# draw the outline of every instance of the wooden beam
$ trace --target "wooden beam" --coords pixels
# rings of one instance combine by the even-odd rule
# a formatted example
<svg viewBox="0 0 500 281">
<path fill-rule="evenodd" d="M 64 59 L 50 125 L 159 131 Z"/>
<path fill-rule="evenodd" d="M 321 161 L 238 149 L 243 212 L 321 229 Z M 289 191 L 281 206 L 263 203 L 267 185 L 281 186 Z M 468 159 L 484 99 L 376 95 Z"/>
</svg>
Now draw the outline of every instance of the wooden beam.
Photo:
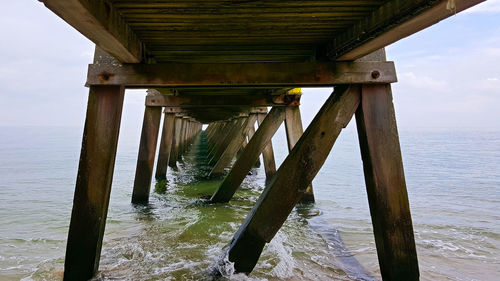
<svg viewBox="0 0 500 281">
<path fill-rule="evenodd" d="M 246 121 L 247 117 L 238 117 L 231 122 L 223 129 L 225 130 L 220 132 L 225 135 L 222 136 L 221 140 L 216 148 L 212 157 L 209 162 L 210 165 L 216 165 L 222 155 L 226 149 L 230 144 L 237 136 L 241 130 L 241 129 Z"/>
<path fill-rule="evenodd" d="M 216 203 L 229 202 L 245 178 L 260 155 L 282 123 L 285 117 L 284 108 L 280 107 L 274 107 L 269 113 L 259 127 L 253 137 L 252 137 L 240 156 L 236 161 L 233 166 L 209 201 Z"/>
<path fill-rule="evenodd" d="M 275 96 L 271 95 L 264 95 L 260 96 L 250 95 L 239 96 L 223 95 L 225 96 L 217 95 L 210 95 L 194 95 L 184 96 L 162 95 L 148 95 L 146 98 L 146 106 L 162 106 L 186 108 L 224 107 L 256 107 L 279 106 L 296 106 L 300 105 L 300 95 L 279 95 Z"/>
<path fill-rule="evenodd" d="M 419 280 L 419 271 L 409 204 L 405 180 L 402 160 L 390 85 L 364 85 L 362 89 L 361 104 L 356 113 L 356 119 L 365 176 L 366 186 L 379 262 L 383 280 Z"/>
<path fill-rule="evenodd" d="M 150 88 L 188 86 L 207 87 L 254 86 L 281 87 L 326 86 L 345 84 L 393 83 L 397 81 L 394 62 L 304 62 L 302 63 L 230 63 L 208 64 L 179 64 L 175 63 L 163 64 L 90 64 L 88 70 L 87 85 L 122 85 L 129 88 Z"/>
<path fill-rule="evenodd" d="M 110 87 L 90 87 L 89 97 L 81 151 L 73 203 L 73 207 L 70 224 L 66 252 L 64 269 L 64 280 L 87 280 L 92 278 L 98 269 L 111 189 L 118 139 L 124 94 L 124 87 L 108 86 Z"/>
<path fill-rule="evenodd" d="M 450 9 L 446 8 L 450 0 L 392 0 L 380 7 L 369 16 L 364 18 L 347 30 L 334 38 L 325 48 L 326 56 L 331 60 L 351 61 L 357 59 L 426 28 L 457 13 L 484 1 L 485 0 L 454 0 L 455 7 Z"/>
<path fill-rule="evenodd" d="M 293 151 L 293 148 L 302 135 L 303 133 L 303 129 L 300 111 L 300 107 L 287 107 L 285 110 L 285 128 L 287 141 L 289 152 Z M 307 187 L 304 193 L 303 197 L 301 199 L 301 203 L 311 203 L 315 201 L 312 183 Z"/>
<path fill-rule="evenodd" d="M 182 123 L 182 116 L 177 116 L 175 117 L 174 128 L 174 132 L 172 142 L 172 147 L 171 154 L 169 159 L 169 163 L 168 165 L 173 168 L 177 168 L 177 161 L 179 157 L 180 153 L 179 149 L 180 145 L 180 138 Z"/>
<path fill-rule="evenodd" d="M 295 206 L 303 196 L 304 192 L 324 163 L 341 131 L 351 119 L 360 101 L 360 92 L 358 86 L 338 86 L 327 100 L 309 126 L 284 161 L 271 181 L 266 187 L 257 202 L 229 245 L 228 254 L 229 261 L 233 262 L 236 272 L 250 273 L 258 260 L 265 243 L 269 243 L 281 227 Z"/>
<path fill-rule="evenodd" d="M 143 44 L 115 9 L 109 1 L 89 0 L 41 0 L 44 5 L 60 17 L 105 51 L 120 61 L 126 63 L 137 63 L 142 61 L 143 53 Z"/>
<path fill-rule="evenodd" d="M 156 151 L 161 115 L 161 107 L 150 107 L 146 106 L 144 116 L 140 142 L 134 183 L 132 197 L 132 203 L 147 203 L 149 199 L 150 188 L 151 184 L 153 168 Z"/>
<path fill-rule="evenodd" d="M 245 139 L 251 126 L 254 126 L 256 119 L 256 114 L 250 114 L 250 115 L 238 130 L 237 132 L 224 150 L 224 151 L 211 171 L 209 176 L 214 177 L 223 175 L 225 168 L 229 166 L 231 162 L 234 158 Z"/>
<path fill-rule="evenodd" d="M 264 168 L 266 176 L 266 182 L 269 181 L 276 172 L 276 166 L 273 148 L 272 139 L 269 139 L 269 140 L 262 152 L 262 156 L 264 164 Z M 258 114 L 257 120 L 259 128 L 262 124 L 262 123 L 267 115 L 268 114 Z"/>
<path fill-rule="evenodd" d="M 170 157 L 170 153 L 172 149 L 173 137 L 174 131 L 175 113 L 170 113 L 169 114 L 167 110 L 164 114 L 164 120 L 161 139 L 160 144 L 156 169 L 155 178 L 158 180 L 162 180 L 166 179 L 167 169 L 168 164 Z"/>
</svg>

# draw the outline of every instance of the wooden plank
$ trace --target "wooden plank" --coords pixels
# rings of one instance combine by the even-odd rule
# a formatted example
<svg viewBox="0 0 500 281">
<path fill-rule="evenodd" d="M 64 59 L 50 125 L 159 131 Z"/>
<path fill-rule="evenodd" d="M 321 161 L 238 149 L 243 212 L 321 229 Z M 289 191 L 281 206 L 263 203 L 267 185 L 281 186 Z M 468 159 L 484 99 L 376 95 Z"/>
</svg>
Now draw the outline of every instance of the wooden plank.
<svg viewBox="0 0 500 281">
<path fill-rule="evenodd" d="M 188 108 L 222 107 L 256 107 L 279 106 L 300 105 L 300 95 L 251 95 L 237 96 L 223 95 L 225 96 L 217 95 L 210 95 L 210 89 L 208 89 L 206 95 L 196 95 L 182 96 L 164 95 L 146 96 L 146 106 L 162 106 Z"/>
<path fill-rule="evenodd" d="M 349 61 L 357 59 L 426 28 L 457 13 L 484 1 L 485 0 L 454 0 L 455 5 L 455 9 L 447 9 L 448 0 L 434 1 L 436 0 L 416 0 L 410 1 L 394 0 L 388 2 L 375 11 L 368 17 L 364 18 L 347 30 L 334 38 L 326 47 L 326 56 L 333 60 L 340 60 Z"/>
<path fill-rule="evenodd" d="M 300 111 L 300 109 L 297 105 L 297 107 L 287 107 L 285 110 L 285 128 L 288 148 L 290 153 L 293 148 L 303 134 L 303 129 Z M 310 203 L 314 202 L 314 195 L 312 183 L 306 188 L 303 196 L 301 199 L 301 203 Z"/>
<path fill-rule="evenodd" d="M 269 113 L 257 130 L 254 136 L 252 137 L 240 156 L 236 161 L 231 169 L 217 190 L 210 199 L 210 201 L 216 203 L 227 202 L 231 199 L 238 188 L 239 187 L 257 159 L 278 129 L 285 117 L 284 112 L 284 108 L 278 107 L 274 107 Z"/>
<path fill-rule="evenodd" d="M 162 110 L 160 107 L 150 107 L 146 106 L 144 116 L 140 142 L 134 183 L 132 197 L 132 203 L 147 203 L 149 199 L 150 188 L 155 157 Z"/>
<path fill-rule="evenodd" d="M 274 175 L 276 172 L 276 166 L 272 142 L 272 137 L 264 148 L 262 152 L 262 156 L 264 164 L 264 168 L 266 176 L 266 181 L 270 180 Z M 259 128 L 266 117 L 267 114 L 258 114 L 257 120 L 258 122 Z"/>
<path fill-rule="evenodd" d="M 94 0 L 41 0 L 45 5 L 48 8 L 64 20 L 105 51 L 120 61 L 128 63 L 137 63 L 142 61 L 143 53 L 143 44 L 121 16 L 113 7 L 109 2 Z"/>
<path fill-rule="evenodd" d="M 158 180 L 162 180 L 166 179 L 167 169 L 168 164 L 170 157 L 170 153 L 172 149 L 172 142 L 174 131 L 175 113 L 170 113 L 164 112 L 164 122 L 160 144 L 157 164 L 156 169 L 155 178 Z"/>
<path fill-rule="evenodd" d="M 266 187 L 257 202 L 229 245 L 228 254 L 229 261 L 234 262 L 235 271 L 247 273 L 252 271 L 258 259 L 265 244 L 271 241 L 294 207 L 302 197 L 305 190 L 322 166 L 341 131 L 351 119 L 360 101 L 360 92 L 358 86 L 338 86 L 322 107 L 299 140 L 284 161 L 271 181 Z"/>
<path fill-rule="evenodd" d="M 356 118 L 364 170 L 367 191 L 381 273 L 384 280 L 419 280 L 419 271 L 411 217 L 398 135 L 390 85 L 379 85 L 375 86 L 363 85 L 362 90 L 361 104 L 356 114 Z"/>
<path fill-rule="evenodd" d="M 211 177 L 222 176 L 225 168 L 229 166 L 232 160 L 233 160 L 247 135 L 250 128 L 250 126 L 254 126 L 256 119 L 256 114 L 251 114 L 245 121 L 242 125 L 224 150 L 223 154 L 221 156 L 211 171 L 210 174 Z"/>
<path fill-rule="evenodd" d="M 77 178 L 67 244 L 64 269 L 64 280 L 87 280 L 92 278 L 98 269 L 110 195 L 115 161 L 124 95 L 124 88 L 114 86 L 90 87 L 88 104 Z"/>
<path fill-rule="evenodd" d="M 194 64 L 185 63 L 181 64 L 172 63 L 168 64 L 126 64 L 122 65 L 102 64 L 90 64 L 88 70 L 87 85 L 121 85 L 131 88 L 144 88 L 190 86 L 258 86 L 281 87 L 324 86 L 361 83 L 391 83 L 397 81 L 395 70 L 393 62 L 306 62 L 304 63 L 244 63 Z"/>
</svg>

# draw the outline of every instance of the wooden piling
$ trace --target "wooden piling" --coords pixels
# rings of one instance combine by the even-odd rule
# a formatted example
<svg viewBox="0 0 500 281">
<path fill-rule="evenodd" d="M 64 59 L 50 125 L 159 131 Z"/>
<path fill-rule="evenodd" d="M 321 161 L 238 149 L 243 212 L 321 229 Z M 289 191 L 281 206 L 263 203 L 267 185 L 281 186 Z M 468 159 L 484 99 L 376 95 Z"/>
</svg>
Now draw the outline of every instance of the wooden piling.
<svg viewBox="0 0 500 281">
<path fill-rule="evenodd" d="M 180 132 L 181 134 L 182 117 L 177 115 L 176 114 L 174 125 L 174 133 L 172 141 L 172 147 L 171 154 L 169 160 L 169 166 L 174 168 L 177 167 L 177 160 L 179 156 Z"/>
<path fill-rule="evenodd" d="M 146 106 L 145 110 L 140 142 L 137 164 L 132 196 L 132 203 L 148 203 L 155 156 L 161 117 L 161 107 L 152 107 Z"/>
<path fill-rule="evenodd" d="M 250 140 L 240 156 L 236 161 L 231 169 L 217 190 L 210 199 L 211 202 L 216 203 L 227 202 L 231 199 L 238 188 L 241 184 L 248 173 L 251 169 L 256 160 L 262 152 L 285 118 L 284 109 L 280 107 L 274 107 L 269 113 L 257 130 L 254 136 Z"/>
<path fill-rule="evenodd" d="M 303 133 L 303 129 L 299 106 L 291 106 L 286 108 L 285 115 L 285 128 L 289 152 L 292 151 L 294 146 L 300 138 Z M 312 182 L 307 188 L 301 200 L 302 203 L 310 203 L 314 202 L 314 196 Z"/>
<path fill-rule="evenodd" d="M 224 173 L 224 169 L 229 166 L 232 160 L 233 160 L 247 135 L 249 130 L 252 125 L 253 127 L 256 120 L 256 114 L 250 114 L 249 118 L 246 118 L 242 125 L 236 132 L 214 167 L 210 173 L 210 176 L 220 176 Z"/>
<path fill-rule="evenodd" d="M 117 86 L 90 86 L 89 97 L 80 158 L 67 244 L 64 269 L 64 280 L 87 280 L 92 278 L 98 269 L 109 201 L 115 161 L 124 95 L 124 88 Z"/>
<path fill-rule="evenodd" d="M 367 85 L 362 86 L 361 104 L 356 114 L 356 118 L 367 192 L 379 262 L 383 280 L 419 280 L 419 271 L 411 217 L 399 141 L 390 84 L 373 86 Z"/>
<path fill-rule="evenodd" d="M 172 149 L 172 143 L 174 127 L 175 117 L 175 113 L 168 113 L 164 112 L 164 120 L 161 139 L 160 144 L 156 169 L 155 177 L 157 180 L 161 180 L 166 179 L 167 169 L 168 163 L 170 158 L 170 154 Z"/>
<path fill-rule="evenodd" d="M 232 124 L 227 126 L 228 130 L 224 131 L 227 132 L 224 136 L 223 140 L 221 141 L 217 147 L 213 156 L 209 163 L 211 165 L 216 165 L 216 164 L 219 160 L 226 149 L 230 144 L 236 137 L 240 132 L 243 126 L 243 125 L 246 121 L 246 117 L 240 117 L 238 118 L 237 118 L 231 122 Z"/>
<path fill-rule="evenodd" d="M 271 181 L 266 187 L 257 202 L 229 245 L 228 254 L 229 261 L 234 262 L 234 267 L 237 272 L 251 273 L 260 255 L 265 244 L 271 241 L 294 207 L 302 197 L 306 189 L 325 161 L 338 135 L 351 119 L 359 103 L 360 97 L 359 87 L 353 86 L 339 86 L 327 100 L 307 129 L 282 164 Z"/>
<path fill-rule="evenodd" d="M 264 164 L 264 168 L 266 176 L 266 181 L 270 180 L 272 176 L 276 173 L 276 167 L 273 148 L 272 141 L 270 138 L 267 144 L 262 151 L 263 160 Z M 263 113 L 259 113 L 257 121 L 259 126 L 260 127 L 267 114 Z"/>
</svg>

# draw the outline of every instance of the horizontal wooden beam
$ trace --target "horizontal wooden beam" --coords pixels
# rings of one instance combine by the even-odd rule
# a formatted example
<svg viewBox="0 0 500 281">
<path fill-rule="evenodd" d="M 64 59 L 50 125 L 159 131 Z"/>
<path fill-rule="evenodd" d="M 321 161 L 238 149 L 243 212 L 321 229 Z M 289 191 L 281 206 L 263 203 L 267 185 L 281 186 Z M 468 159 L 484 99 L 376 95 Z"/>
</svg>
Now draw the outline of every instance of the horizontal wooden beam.
<svg viewBox="0 0 500 281">
<path fill-rule="evenodd" d="M 98 85 L 119 85 L 131 88 L 149 88 L 190 86 L 201 87 L 245 87 L 258 86 L 279 87 L 328 86 L 346 84 L 369 84 L 392 83 L 397 81 L 394 62 L 302 62 L 300 63 L 256 63 L 180 64 L 175 63 L 161 64 L 93 64 L 89 65 L 87 81 L 87 86 Z"/>
<path fill-rule="evenodd" d="M 136 63 L 141 62 L 143 55 L 143 45 L 136 35 L 130 28 L 120 15 L 112 6 L 108 1 L 88 0 L 41 0 L 45 6 L 72 26 L 106 52 L 122 62 L 129 63 Z"/>
<path fill-rule="evenodd" d="M 361 20 L 350 28 L 333 39 L 324 49 L 324 53 L 331 60 L 336 60 L 349 61 L 357 59 L 428 27 L 459 12 L 484 1 L 485 0 L 456 0 L 452 1 L 448 0 L 392 0 L 383 5 L 375 11 L 369 16 Z"/>
<path fill-rule="evenodd" d="M 300 105 L 300 95 L 282 95 L 274 96 L 270 95 L 262 96 L 228 96 L 214 95 L 181 96 L 163 95 L 148 95 L 146 98 L 146 106 L 163 106 L 184 108 L 225 107 L 239 107 L 256 106 L 260 107 L 275 106 L 296 106 Z"/>
</svg>

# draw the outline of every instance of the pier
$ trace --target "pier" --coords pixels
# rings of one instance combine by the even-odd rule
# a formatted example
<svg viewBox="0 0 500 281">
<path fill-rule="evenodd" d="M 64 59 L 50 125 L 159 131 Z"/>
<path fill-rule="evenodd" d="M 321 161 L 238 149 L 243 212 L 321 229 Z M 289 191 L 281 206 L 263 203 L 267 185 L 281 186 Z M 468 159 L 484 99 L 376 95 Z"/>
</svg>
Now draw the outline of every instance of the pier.
<svg viewBox="0 0 500 281">
<path fill-rule="evenodd" d="M 147 204 L 153 179 L 160 181 L 167 179 L 168 167 L 175 167 L 192 142 L 202 131 L 207 142 L 207 162 L 211 168 L 206 177 L 223 179 L 214 194 L 207 194 L 207 204 L 224 204 L 229 202 L 261 155 L 266 175 L 266 187 L 245 220 L 228 244 L 227 256 L 237 272 L 251 274 L 265 245 L 270 242 L 298 203 L 314 204 L 314 189 L 312 181 L 323 165 L 342 130 L 354 117 L 357 127 L 367 193 L 382 280 L 419 280 L 419 271 L 411 216 L 390 84 L 398 81 L 394 63 L 386 60 L 384 47 L 481 2 L 476 0 L 359 1 L 215 1 L 41 0 L 45 6 L 96 44 L 94 60 L 89 66 L 85 85 L 90 89 L 65 260 L 64 280 L 89 280 L 98 271 L 114 168 L 125 89 L 147 89 L 134 184 L 130 201 L 134 204 Z M 302 126 L 300 105 L 301 87 L 332 87 L 332 93 L 306 129 Z M 289 154 L 280 166 L 276 166 L 271 139 L 281 124 L 285 125 Z"/>
</svg>

